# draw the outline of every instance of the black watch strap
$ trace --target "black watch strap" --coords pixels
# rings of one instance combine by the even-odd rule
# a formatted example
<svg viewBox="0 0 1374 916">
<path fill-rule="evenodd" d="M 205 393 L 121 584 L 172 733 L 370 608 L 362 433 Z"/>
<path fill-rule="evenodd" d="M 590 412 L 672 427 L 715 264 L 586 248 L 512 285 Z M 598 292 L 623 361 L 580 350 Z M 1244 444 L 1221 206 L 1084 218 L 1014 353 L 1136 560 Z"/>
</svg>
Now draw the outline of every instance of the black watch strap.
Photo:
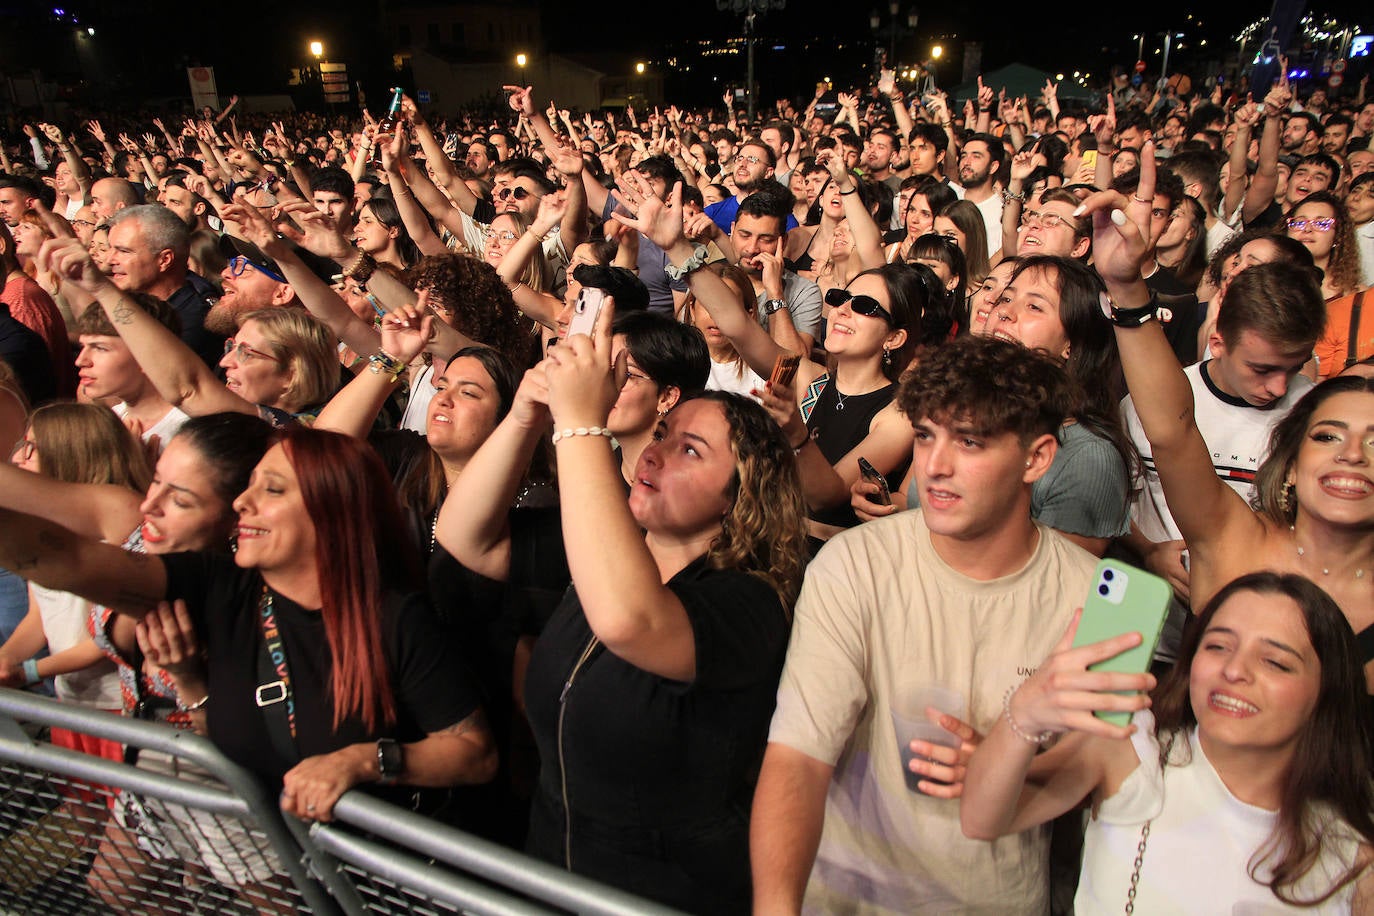
<svg viewBox="0 0 1374 916">
<path fill-rule="evenodd" d="M 404 768 L 404 756 L 402 747 L 396 739 L 384 738 L 377 741 L 377 757 L 379 772 L 379 782 L 384 785 L 394 784 L 399 778 Z"/>
<path fill-rule="evenodd" d="M 1133 308 L 1122 308 L 1112 305 L 1110 313 L 1111 320 L 1116 326 L 1126 328 L 1139 328 L 1156 316 L 1159 306 L 1157 297 L 1153 295 L 1145 305 Z"/>
</svg>

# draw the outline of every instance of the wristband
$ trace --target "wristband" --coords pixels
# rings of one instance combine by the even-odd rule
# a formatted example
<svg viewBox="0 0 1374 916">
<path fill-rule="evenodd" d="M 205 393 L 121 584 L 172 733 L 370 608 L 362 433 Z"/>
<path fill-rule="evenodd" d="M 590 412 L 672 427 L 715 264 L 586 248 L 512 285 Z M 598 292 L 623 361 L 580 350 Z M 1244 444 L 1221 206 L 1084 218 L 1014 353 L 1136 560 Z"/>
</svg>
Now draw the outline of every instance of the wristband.
<svg viewBox="0 0 1374 916">
<path fill-rule="evenodd" d="M 1133 308 L 1119 308 L 1113 303 L 1110 307 L 1109 317 L 1113 324 L 1122 328 L 1139 328 L 1155 317 L 1159 307 L 1158 298 L 1153 294 L 1150 299 L 1145 305 Z"/>
<path fill-rule="evenodd" d="M 209 698 L 208 692 L 198 701 L 188 705 L 182 704 L 178 696 L 178 707 L 181 712 L 197 712 L 204 708 L 208 702 Z"/>
<path fill-rule="evenodd" d="M 562 440 L 577 437 L 593 437 L 602 436 L 609 439 L 614 435 L 609 429 L 598 426 L 569 428 L 554 433 L 551 440 L 555 445 Z"/>
<path fill-rule="evenodd" d="M 678 281 L 685 279 L 689 274 L 705 266 L 707 262 L 708 249 L 705 245 L 699 244 L 695 247 L 692 255 L 679 267 L 675 267 L 670 263 L 666 264 L 664 268 L 665 275 L 671 280 Z"/>
<path fill-rule="evenodd" d="M 28 659 L 22 663 L 21 667 L 25 680 L 25 686 L 39 683 L 42 679 L 38 672 L 36 659 Z"/>
<path fill-rule="evenodd" d="M 368 359 L 370 372 L 377 375 L 388 375 L 390 382 L 395 383 L 406 369 L 406 363 L 388 354 L 383 350 L 379 350 Z"/>
<path fill-rule="evenodd" d="M 858 189 L 856 186 L 848 191 L 840 191 L 840 196 L 846 196 L 851 195 L 857 193 Z"/>
</svg>

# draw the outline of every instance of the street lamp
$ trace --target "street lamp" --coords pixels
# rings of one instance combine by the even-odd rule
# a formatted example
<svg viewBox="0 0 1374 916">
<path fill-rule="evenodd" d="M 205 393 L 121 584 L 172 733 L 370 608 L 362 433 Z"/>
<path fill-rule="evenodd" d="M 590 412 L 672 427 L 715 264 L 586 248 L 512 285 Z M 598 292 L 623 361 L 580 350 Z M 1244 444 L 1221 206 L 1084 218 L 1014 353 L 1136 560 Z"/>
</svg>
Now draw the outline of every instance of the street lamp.
<svg viewBox="0 0 1374 916">
<path fill-rule="evenodd" d="M 317 61 L 321 58 L 324 52 L 324 47 L 321 41 L 316 40 L 309 43 L 309 51 Z"/>
<path fill-rule="evenodd" d="M 943 54 L 943 47 L 940 45 L 935 45 L 932 49 L 931 55 L 933 59 L 937 60 L 941 58 Z"/>
<path fill-rule="evenodd" d="M 515 62 L 518 67 L 522 68 L 526 67 L 528 60 L 526 53 L 518 53 L 515 58 Z"/>
<path fill-rule="evenodd" d="M 914 8 L 910 9 L 907 14 L 904 27 L 899 21 L 900 5 L 899 0 L 890 0 L 888 4 L 890 39 L 886 65 L 887 69 L 895 69 L 896 65 L 895 47 L 899 32 L 904 36 L 912 32 L 916 29 L 919 19 L 918 11 Z M 879 31 L 881 23 L 880 13 L 875 8 L 870 16 L 870 27 L 875 32 Z"/>
<path fill-rule="evenodd" d="M 639 75 L 643 75 L 645 71 L 645 64 L 642 62 L 636 62 L 636 73 Z"/>
</svg>

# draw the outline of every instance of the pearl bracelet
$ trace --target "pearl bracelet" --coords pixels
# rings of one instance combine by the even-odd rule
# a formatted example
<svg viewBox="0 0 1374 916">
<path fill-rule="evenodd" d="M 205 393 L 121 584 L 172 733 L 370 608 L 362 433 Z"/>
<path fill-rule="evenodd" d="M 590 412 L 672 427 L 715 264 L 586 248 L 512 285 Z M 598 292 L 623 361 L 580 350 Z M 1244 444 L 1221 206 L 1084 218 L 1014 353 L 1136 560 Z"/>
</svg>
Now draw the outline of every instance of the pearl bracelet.
<svg viewBox="0 0 1374 916">
<path fill-rule="evenodd" d="M 603 436 L 607 438 L 612 438 L 612 433 L 609 429 L 598 426 L 570 428 L 555 432 L 552 436 L 552 442 L 556 444 L 561 440 L 574 437 L 584 437 Z"/>
<path fill-rule="evenodd" d="M 1013 717 L 1010 706 L 1011 699 L 1021 685 L 1017 685 L 1008 688 L 1004 695 L 1003 708 L 1005 718 L 1014 735 L 1026 742 L 1037 746 L 1041 745 L 1055 735 L 1053 731 L 1047 730 L 1038 734 L 1031 734 L 1020 727 Z"/>
</svg>

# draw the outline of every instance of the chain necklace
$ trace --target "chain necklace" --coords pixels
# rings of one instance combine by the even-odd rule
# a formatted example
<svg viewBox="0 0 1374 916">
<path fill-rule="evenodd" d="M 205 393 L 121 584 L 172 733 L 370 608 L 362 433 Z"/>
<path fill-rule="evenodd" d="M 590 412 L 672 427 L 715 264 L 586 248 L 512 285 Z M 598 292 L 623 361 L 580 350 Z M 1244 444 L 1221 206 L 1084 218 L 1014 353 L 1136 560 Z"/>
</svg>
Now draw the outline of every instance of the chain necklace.
<svg viewBox="0 0 1374 916">
<path fill-rule="evenodd" d="M 1290 533 L 1294 535 L 1297 556 L 1301 559 L 1305 557 L 1305 548 L 1300 545 L 1296 545 L 1295 527 L 1292 525 L 1289 526 Z M 1354 574 L 1354 578 L 1359 579 L 1363 579 L 1365 575 L 1365 568 L 1357 568 Z M 1330 569 L 1324 565 L 1320 570 L 1324 576 L 1330 576 Z"/>
</svg>

